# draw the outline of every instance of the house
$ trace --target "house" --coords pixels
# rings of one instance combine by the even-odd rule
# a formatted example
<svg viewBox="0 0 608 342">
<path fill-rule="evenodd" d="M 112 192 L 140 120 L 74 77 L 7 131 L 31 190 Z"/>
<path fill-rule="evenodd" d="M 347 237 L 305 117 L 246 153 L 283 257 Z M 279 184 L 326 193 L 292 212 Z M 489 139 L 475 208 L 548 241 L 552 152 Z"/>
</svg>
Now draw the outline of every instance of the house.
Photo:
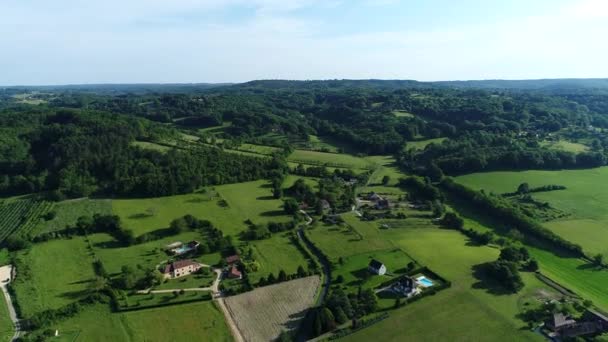
<svg viewBox="0 0 608 342">
<path fill-rule="evenodd" d="M 552 319 L 545 323 L 545 326 L 553 332 L 553 337 L 557 336 L 562 337 L 568 337 L 570 338 L 579 336 L 600 334 L 608 331 L 608 318 L 605 314 L 592 310 L 587 310 L 578 322 L 560 313 L 554 315 Z"/>
<path fill-rule="evenodd" d="M 557 335 L 561 335 L 565 331 L 574 327 L 578 323 L 569 316 L 564 314 L 560 312 L 561 313 L 555 313 L 549 320 L 545 322 L 545 326 L 550 330 Z"/>
<path fill-rule="evenodd" d="M 380 261 L 373 259 L 369 262 L 368 269 L 371 273 L 378 275 L 383 275 L 387 272 L 385 265 L 380 262 Z"/>
<path fill-rule="evenodd" d="M 240 257 L 237 255 L 233 255 L 225 258 L 225 260 L 228 265 L 232 265 L 240 261 Z"/>
<path fill-rule="evenodd" d="M 366 197 L 367 200 L 373 201 L 377 201 L 383 199 L 383 198 L 374 192 L 370 192 Z"/>
<path fill-rule="evenodd" d="M 176 278 L 188 275 L 200 270 L 202 266 L 198 263 L 192 260 L 186 259 L 188 260 L 181 260 L 175 261 L 166 265 L 163 273 L 166 278 Z"/>
<path fill-rule="evenodd" d="M 238 269 L 237 267 L 233 265 L 230 269 L 227 274 L 227 277 L 230 279 L 242 279 L 242 274 Z"/>
<path fill-rule="evenodd" d="M 419 293 L 419 290 L 416 284 L 415 280 L 407 276 L 404 276 L 396 282 L 391 286 L 391 290 L 396 293 L 408 298 L 413 296 Z"/>
<path fill-rule="evenodd" d="M 386 199 L 381 199 L 376 202 L 375 207 L 376 209 L 381 210 L 389 209 L 390 207 L 390 202 Z"/>
</svg>

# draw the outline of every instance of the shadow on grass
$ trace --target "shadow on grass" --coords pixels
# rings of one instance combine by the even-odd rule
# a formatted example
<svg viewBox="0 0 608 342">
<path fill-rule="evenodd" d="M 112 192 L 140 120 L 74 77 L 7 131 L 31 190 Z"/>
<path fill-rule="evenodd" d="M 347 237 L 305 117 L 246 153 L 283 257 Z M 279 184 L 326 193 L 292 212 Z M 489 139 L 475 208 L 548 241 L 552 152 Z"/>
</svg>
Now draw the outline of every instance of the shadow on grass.
<svg viewBox="0 0 608 342">
<path fill-rule="evenodd" d="M 260 214 L 260 216 L 267 217 L 272 217 L 285 216 L 285 212 L 282 210 L 273 210 L 271 211 L 267 211 Z"/>
<path fill-rule="evenodd" d="M 272 195 L 268 195 L 266 196 L 261 196 L 255 198 L 258 200 L 271 200 L 275 199 Z"/>
<path fill-rule="evenodd" d="M 127 217 L 130 219 L 142 219 L 151 217 L 155 216 L 153 214 L 145 213 L 136 213 L 138 214 L 133 214 Z"/>
</svg>

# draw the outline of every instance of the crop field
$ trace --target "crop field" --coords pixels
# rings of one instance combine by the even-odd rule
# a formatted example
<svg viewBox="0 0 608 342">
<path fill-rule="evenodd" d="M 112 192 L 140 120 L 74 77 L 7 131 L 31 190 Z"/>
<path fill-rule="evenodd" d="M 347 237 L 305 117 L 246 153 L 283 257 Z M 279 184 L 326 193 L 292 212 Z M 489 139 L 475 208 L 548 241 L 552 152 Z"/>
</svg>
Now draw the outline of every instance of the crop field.
<svg viewBox="0 0 608 342">
<path fill-rule="evenodd" d="M 49 211 L 52 206 L 52 203 L 47 201 L 41 201 L 27 198 L 25 199 L 18 199 L 10 202 L 0 203 L 0 242 L 4 241 L 8 237 L 13 234 L 24 236 L 31 232 L 44 214 Z"/>
<path fill-rule="evenodd" d="M 392 312 L 388 319 L 350 336 L 344 340 L 363 341 L 373 339 L 393 341 L 400 341 L 405 336 L 414 340 L 479 340 L 502 341 L 507 334 L 511 340 L 542 340 L 542 336 L 533 334 L 524 328 L 524 323 L 516 318 L 522 302 L 535 299 L 539 291 L 552 292 L 541 284 L 532 274 L 526 273 L 522 274 L 526 287 L 517 294 L 494 295 L 490 290 L 479 285 L 473 275 L 472 266 L 497 259 L 498 250 L 493 248 L 469 246 L 465 237 L 458 232 L 440 229 L 426 229 L 394 230 L 383 231 L 387 239 L 391 239 L 421 264 L 425 265 L 452 282 L 452 287 L 432 296 Z M 403 329 L 391 329 L 399 325 Z M 406 326 L 397 322 L 407 322 Z"/>
<path fill-rule="evenodd" d="M 608 192 L 608 167 L 580 170 L 501 172 L 480 173 L 456 177 L 457 181 L 476 189 L 482 189 L 499 193 L 511 192 L 516 190 L 519 184 L 526 182 L 532 187 L 554 184 L 566 186 L 566 190 L 535 193 L 531 194 L 537 201 L 548 202 L 551 206 L 568 213 L 567 217 L 557 220 L 546 222 L 544 225 L 569 241 L 580 244 L 584 250 L 592 254 L 601 253 L 608 255 Z"/>
<path fill-rule="evenodd" d="M 307 310 L 314 304 L 316 292 L 320 284 L 320 276 L 311 276 L 260 288 L 250 292 L 226 298 L 225 302 L 240 331 L 247 341 L 268 341 L 276 339 L 281 332 L 295 330 L 305 315 Z"/>
<path fill-rule="evenodd" d="M 430 139 L 414 141 L 408 141 L 406 144 L 406 149 L 410 150 L 411 149 L 423 150 L 426 146 L 433 143 L 438 144 L 442 143 L 447 138 L 433 138 L 435 139 Z"/>
<path fill-rule="evenodd" d="M 105 199 L 93 199 L 84 198 L 80 199 L 70 200 L 55 203 L 52 209 L 56 214 L 54 218 L 48 221 L 41 220 L 35 228 L 35 233 L 42 233 L 55 231 L 64 229 L 69 225 L 74 225 L 79 217 L 84 216 L 93 216 L 94 214 L 107 215 L 111 214 L 111 200 Z"/>
<path fill-rule="evenodd" d="M 316 165 L 325 165 L 333 167 L 338 167 L 362 169 L 371 169 L 375 166 L 365 159 L 346 154 L 327 153 L 314 151 L 300 150 L 296 150 L 288 157 L 288 161 L 295 163 L 311 164 Z"/>
<path fill-rule="evenodd" d="M 54 309 L 71 303 L 87 294 L 88 284 L 95 277 L 92 266 L 93 258 L 84 237 L 75 237 L 67 240 L 55 240 L 37 244 L 32 248 L 18 253 L 16 266 L 18 271 L 16 279 L 13 285 L 24 316 L 28 317 L 32 314 L 47 309 Z"/>
</svg>

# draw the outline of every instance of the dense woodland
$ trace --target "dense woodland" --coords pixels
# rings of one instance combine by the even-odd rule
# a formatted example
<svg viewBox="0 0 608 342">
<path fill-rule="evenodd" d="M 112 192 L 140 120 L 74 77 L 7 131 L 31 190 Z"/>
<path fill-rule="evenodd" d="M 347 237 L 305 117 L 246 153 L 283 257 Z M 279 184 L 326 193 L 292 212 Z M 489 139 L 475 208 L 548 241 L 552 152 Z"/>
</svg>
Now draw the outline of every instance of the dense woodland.
<svg viewBox="0 0 608 342">
<path fill-rule="evenodd" d="M 372 154 L 395 154 L 402 169 L 439 180 L 443 176 L 490 170 L 584 168 L 605 165 L 608 140 L 601 131 L 608 128 L 608 93 L 603 82 L 591 80 L 582 87 L 582 81 L 543 83 L 509 83 L 500 90 L 495 83 L 475 83 L 477 89 L 466 83 L 423 83 L 411 81 L 261 81 L 213 87 L 209 85 L 176 86 L 122 86 L 111 92 L 107 87 L 11 88 L 0 89 L 0 193 L 7 195 L 45 191 L 56 198 L 101 194 L 123 196 L 155 196 L 189 192 L 203 185 L 218 184 L 266 178 L 286 170 L 280 156 L 271 161 L 242 155 L 229 154 L 211 145 L 198 144 L 187 149 L 174 148 L 171 154 L 134 147 L 133 141 L 178 141 L 178 129 L 187 130 L 223 126 L 221 133 L 212 137 L 203 131 L 195 131 L 204 140 L 220 138 L 230 141 L 260 143 L 282 147 L 308 140 L 310 134 L 329 136 L 357 153 Z M 550 149 L 539 142 L 562 138 L 583 140 L 590 149 L 577 153 Z M 433 138 L 449 138 L 442 142 L 429 145 L 423 150 L 407 148 L 409 142 Z M 18 101 L 15 95 L 25 93 L 41 104 L 29 104 Z M 410 114 L 395 116 L 396 111 Z"/>
</svg>

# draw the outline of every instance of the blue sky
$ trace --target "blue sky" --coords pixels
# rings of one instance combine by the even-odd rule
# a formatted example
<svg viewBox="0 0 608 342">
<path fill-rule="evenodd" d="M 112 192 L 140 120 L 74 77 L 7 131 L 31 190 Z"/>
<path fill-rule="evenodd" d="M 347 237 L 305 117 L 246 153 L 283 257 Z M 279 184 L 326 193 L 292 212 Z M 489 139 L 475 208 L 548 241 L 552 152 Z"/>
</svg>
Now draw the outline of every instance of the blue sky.
<svg viewBox="0 0 608 342">
<path fill-rule="evenodd" d="M 35 84 L 216 82 L 238 82 L 256 79 L 302 79 L 367 78 L 428 80 L 553 78 L 570 77 L 608 77 L 608 0 L 511 0 L 507 1 L 481 0 L 213 0 L 1 0 L 0 6 L 0 85 Z"/>
</svg>

